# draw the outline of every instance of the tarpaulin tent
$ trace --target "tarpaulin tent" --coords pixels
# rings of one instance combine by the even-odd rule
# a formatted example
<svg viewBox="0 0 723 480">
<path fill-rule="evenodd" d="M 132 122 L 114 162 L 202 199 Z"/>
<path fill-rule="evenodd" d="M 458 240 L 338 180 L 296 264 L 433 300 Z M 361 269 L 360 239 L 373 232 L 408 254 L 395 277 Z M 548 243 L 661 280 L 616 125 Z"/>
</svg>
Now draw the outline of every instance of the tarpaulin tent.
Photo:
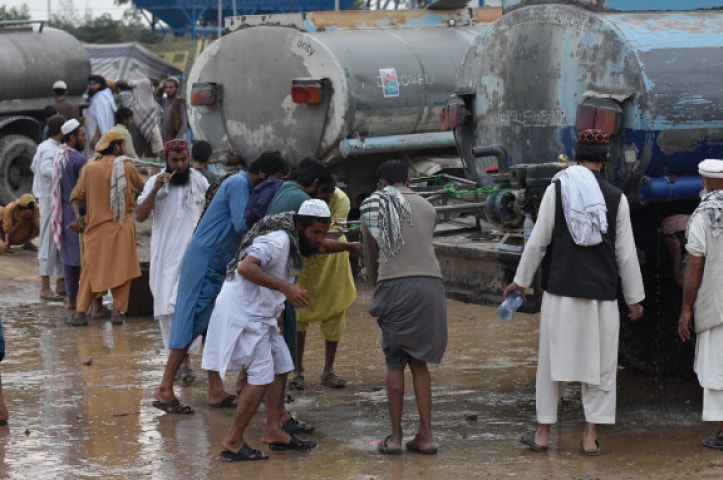
<svg viewBox="0 0 723 480">
<path fill-rule="evenodd" d="M 118 80 L 134 80 L 152 77 L 160 79 L 166 78 L 171 75 L 180 75 L 182 72 L 139 43 L 131 43 L 107 44 L 85 44 L 90 58 L 92 73 L 101 75 L 107 79 Z"/>
</svg>

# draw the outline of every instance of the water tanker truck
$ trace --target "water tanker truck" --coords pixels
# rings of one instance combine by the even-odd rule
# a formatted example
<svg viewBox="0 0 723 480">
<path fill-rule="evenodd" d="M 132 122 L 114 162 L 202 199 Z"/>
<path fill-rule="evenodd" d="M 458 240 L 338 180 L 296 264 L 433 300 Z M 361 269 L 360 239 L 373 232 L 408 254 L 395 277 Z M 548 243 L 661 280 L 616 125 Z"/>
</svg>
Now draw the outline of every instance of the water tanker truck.
<svg viewBox="0 0 723 480">
<path fill-rule="evenodd" d="M 662 220 L 670 214 L 691 213 L 698 203 L 701 184 L 696 165 L 705 158 L 723 158 L 723 12 L 720 1 L 692 0 L 675 3 L 675 11 L 649 11 L 654 2 L 623 0 L 576 0 L 558 2 L 503 0 L 503 15 L 481 32 L 462 60 L 457 85 L 443 116 L 445 125 L 453 130 L 468 176 L 493 191 L 487 198 L 486 219 L 509 233 L 521 228 L 525 212 L 535 213 L 545 188 L 560 167 L 560 156 L 573 158 L 577 129 L 602 128 L 611 135 L 614 156 L 603 171 L 609 182 L 623 190 L 630 203 L 635 239 L 646 290 L 645 317 L 637 323 L 621 320 L 621 357 L 629 364 L 652 373 L 687 373 L 692 367 L 693 345 L 679 342 L 676 332 L 682 290 L 674 282 L 672 258 L 658 232 Z M 487 265 L 486 274 L 460 272 L 468 265 L 473 265 L 476 259 L 457 260 L 457 279 L 469 281 L 467 288 L 499 295 L 505 284 L 511 280 L 519 254 L 499 248 L 500 240 L 494 238 L 496 247 L 478 255 Z"/>
<path fill-rule="evenodd" d="M 460 165 L 452 132 L 440 132 L 438 116 L 455 87 L 458 63 L 482 26 L 500 15 L 500 8 L 441 10 L 354 11 L 236 17 L 226 20 L 227 33 L 204 50 L 193 66 L 189 75 L 190 123 L 195 135 L 209 141 L 215 148 L 230 147 L 246 164 L 268 149 L 281 151 L 292 166 L 307 156 L 326 161 L 346 188 L 353 205 L 375 188 L 375 168 L 381 161 L 391 158 L 404 158 L 417 165 L 429 158 L 435 158 L 435 169 L 449 158 Z"/>
<path fill-rule="evenodd" d="M 0 205 L 17 199 L 21 194 L 31 192 L 33 177 L 30 166 L 38 144 L 42 138 L 42 112 L 45 107 L 55 103 L 52 93 L 52 84 L 58 80 L 64 80 L 68 86 L 69 101 L 78 105 L 83 101 L 81 95 L 85 90 L 90 69 L 90 62 L 85 47 L 73 36 L 63 31 L 32 22 L 0 22 L 0 64 L 2 71 L 0 78 Z"/>
</svg>

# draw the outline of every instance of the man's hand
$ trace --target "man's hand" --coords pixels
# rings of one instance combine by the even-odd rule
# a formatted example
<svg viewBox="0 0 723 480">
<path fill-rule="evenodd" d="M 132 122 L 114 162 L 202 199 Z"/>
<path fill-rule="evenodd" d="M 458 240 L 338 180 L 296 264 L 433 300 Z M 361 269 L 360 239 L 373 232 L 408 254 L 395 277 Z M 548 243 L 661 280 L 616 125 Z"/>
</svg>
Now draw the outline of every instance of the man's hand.
<svg viewBox="0 0 723 480">
<path fill-rule="evenodd" d="M 680 338 L 684 343 L 691 339 L 692 311 L 688 310 L 683 310 L 679 318 L 678 333 Z"/>
<path fill-rule="evenodd" d="M 503 291 L 503 299 L 508 298 L 506 297 L 514 291 L 518 291 L 521 294 L 523 299 L 526 300 L 525 291 L 525 289 L 514 282 L 511 282 Z"/>
<path fill-rule="evenodd" d="M 164 185 L 169 183 L 175 171 L 172 173 L 164 172 L 158 175 L 153 190 L 157 193 Z"/>
<path fill-rule="evenodd" d="M 298 285 L 294 284 L 286 284 L 282 292 L 288 300 L 297 308 L 303 308 L 308 306 L 309 300 L 308 293 L 306 289 Z"/>
<path fill-rule="evenodd" d="M 629 314 L 628 312 L 628 317 L 631 321 L 635 321 L 639 319 L 643 316 L 644 308 L 638 303 L 633 304 L 628 304 Z"/>
<path fill-rule="evenodd" d="M 348 245 L 350 246 L 348 251 L 351 257 L 361 257 L 363 254 L 363 248 L 360 242 L 350 242 Z"/>
<path fill-rule="evenodd" d="M 76 219 L 76 220 L 68 225 L 67 228 L 74 232 L 78 233 L 82 233 L 82 228 L 78 219 Z"/>
</svg>

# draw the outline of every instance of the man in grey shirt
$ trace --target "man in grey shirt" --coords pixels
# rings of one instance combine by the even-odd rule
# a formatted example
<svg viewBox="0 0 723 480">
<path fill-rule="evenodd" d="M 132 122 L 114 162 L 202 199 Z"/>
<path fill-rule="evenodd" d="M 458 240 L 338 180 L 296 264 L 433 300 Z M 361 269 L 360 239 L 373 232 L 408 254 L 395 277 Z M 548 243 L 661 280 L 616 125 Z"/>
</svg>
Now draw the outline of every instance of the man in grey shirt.
<svg viewBox="0 0 723 480">
<path fill-rule="evenodd" d="M 439 363 L 446 349 L 447 337 L 446 302 L 441 270 L 433 249 L 433 233 L 436 222 L 436 213 L 431 204 L 410 189 L 406 164 L 398 160 L 391 160 L 382 164 L 377 171 L 377 178 L 383 188 L 366 199 L 361 206 L 364 256 L 369 278 L 376 286 L 369 314 L 376 317 L 382 332 L 382 345 L 387 366 L 386 386 L 392 433 L 377 446 L 382 454 L 396 455 L 401 453 L 403 437 L 401 424 L 404 392 L 404 369 L 408 363 L 411 370 L 419 416 L 419 425 L 415 437 L 405 445 L 408 451 L 425 454 L 436 454 L 437 448 L 431 431 L 431 378 L 426 362 Z"/>
</svg>

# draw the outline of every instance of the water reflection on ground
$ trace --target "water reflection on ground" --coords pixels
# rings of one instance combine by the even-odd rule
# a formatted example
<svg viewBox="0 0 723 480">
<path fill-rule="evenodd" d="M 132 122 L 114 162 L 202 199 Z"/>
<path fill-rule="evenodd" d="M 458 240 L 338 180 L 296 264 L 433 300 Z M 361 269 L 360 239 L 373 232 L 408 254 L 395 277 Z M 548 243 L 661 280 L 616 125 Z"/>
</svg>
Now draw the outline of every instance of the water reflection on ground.
<svg viewBox="0 0 723 480">
<path fill-rule="evenodd" d="M 376 453 L 376 442 L 388 434 L 384 386 L 385 369 L 376 325 L 366 312 L 372 294 L 365 288 L 349 313 L 347 334 L 341 345 L 336 371 L 349 381 L 346 389 L 332 390 L 319 386 L 324 343 L 317 328 L 311 328 L 307 342 L 307 390 L 295 394 L 289 410 L 318 426 L 313 436 L 320 446 L 309 453 L 271 453 L 271 461 L 231 464 L 218 460 L 219 444 L 234 410 L 207 408 L 205 400 L 206 378 L 200 374 L 193 387 L 177 388 L 180 398 L 196 409 L 194 416 L 168 416 L 150 406 L 153 390 L 160 380 L 164 362 L 158 327 L 151 317 L 129 318 L 123 326 L 112 326 L 106 321 L 94 321 L 86 328 L 67 327 L 63 322 L 66 313 L 61 306 L 36 302 L 35 284 L 8 283 L 0 305 L 8 342 L 8 356 L 1 366 L 11 426 L 0 429 L 0 478 L 140 478 L 165 479 L 198 478 L 220 479 L 233 478 L 373 479 L 534 478 L 554 479 L 723 478 L 723 453 L 701 448 L 701 437 L 713 433 L 717 426 L 700 422 L 701 395 L 695 379 L 656 378 L 620 369 L 617 426 L 600 428 L 601 458 L 584 458 L 577 451 L 582 418 L 578 387 L 570 386 L 564 394 L 558 426 L 553 429 L 553 448 L 545 454 L 527 451 L 518 442 L 519 434 L 534 425 L 534 381 L 538 316 L 519 314 L 507 323 L 496 319 L 494 308 L 449 301 L 449 346 L 443 364 L 433 368 L 434 426 L 441 453 L 435 456 L 408 454 L 390 458 Z M 409 374 L 404 436 L 413 437 L 415 413 Z M 260 442 L 262 411 L 254 420 L 246 438 L 252 446 L 268 451 Z M 225 379 L 231 390 L 234 378 Z"/>
</svg>

